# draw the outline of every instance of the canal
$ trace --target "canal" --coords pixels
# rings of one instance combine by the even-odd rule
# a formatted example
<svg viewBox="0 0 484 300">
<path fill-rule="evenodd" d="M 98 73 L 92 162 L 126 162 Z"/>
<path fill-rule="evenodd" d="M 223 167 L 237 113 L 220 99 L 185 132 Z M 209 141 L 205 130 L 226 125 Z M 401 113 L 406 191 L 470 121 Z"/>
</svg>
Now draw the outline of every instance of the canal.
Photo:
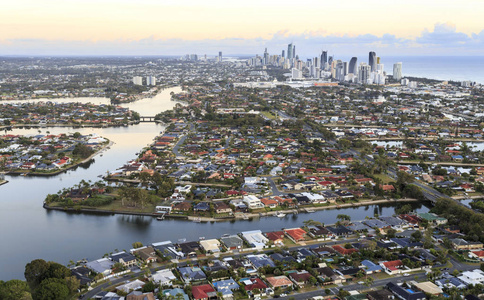
<svg viewBox="0 0 484 300">
<path fill-rule="evenodd" d="M 302 226 L 303 222 L 310 219 L 328 224 L 336 222 L 336 216 L 341 213 L 349 215 L 354 220 L 361 220 L 376 213 L 380 215 L 390 215 L 394 213 L 394 205 L 383 205 L 319 211 L 309 214 L 289 215 L 284 218 L 269 217 L 244 221 L 213 223 L 194 223 L 187 221 L 170 219 L 162 221 L 149 217 L 118 215 L 102 215 L 78 213 L 66 213 L 58 211 L 47 211 L 41 207 L 46 194 L 55 193 L 63 188 L 69 188 L 83 180 L 95 182 L 108 171 L 113 171 L 135 157 L 135 153 L 152 142 L 154 137 L 165 128 L 155 123 L 142 123 L 136 126 L 105 128 L 40 128 L 42 134 L 67 132 L 96 133 L 109 139 L 115 144 L 101 156 L 97 155 L 90 165 L 71 170 L 54 177 L 5 176 L 9 183 L 0 187 L 0 238 L 2 246 L 0 248 L 0 280 L 23 279 L 24 266 L 33 259 L 41 258 L 65 264 L 85 258 L 89 260 L 97 259 L 114 250 L 130 249 L 132 243 L 138 241 L 146 244 L 167 240 L 176 242 L 180 239 L 196 240 L 200 237 L 217 238 L 226 233 L 236 233 L 247 230 L 259 229 L 266 231 Z M 143 115 L 152 116 L 157 112 L 173 108 L 176 103 L 170 100 L 170 92 L 180 92 L 180 87 L 165 90 L 155 97 L 141 100 L 127 106 Z M 15 129 L 12 134 L 39 134 L 38 129 Z M 84 98 L 82 102 L 103 103 L 106 99 L 98 98 Z M 411 204 L 419 211 L 428 211 L 426 207 L 419 204 Z"/>
</svg>

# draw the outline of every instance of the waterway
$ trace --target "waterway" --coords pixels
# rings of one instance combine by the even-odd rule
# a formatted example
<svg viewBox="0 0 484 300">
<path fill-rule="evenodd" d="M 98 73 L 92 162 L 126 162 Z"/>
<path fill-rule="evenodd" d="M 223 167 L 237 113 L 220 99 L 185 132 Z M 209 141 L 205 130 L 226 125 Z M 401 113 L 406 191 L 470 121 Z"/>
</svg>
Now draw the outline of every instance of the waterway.
<svg viewBox="0 0 484 300">
<path fill-rule="evenodd" d="M 226 233 L 236 233 L 248 230 L 259 229 L 263 231 L 270 231 L 301 226 L 305 220 L 313 219 L 328 224 L 336 222 L 337 213 L 347 214 L 354 220 L 361 220 L 376 213 L 380 215 L 390 215 L 394 213 L 394 205 L 383 205 L 342 209 L 336 211 L 324 210 L 308 214 L 289 215 L 284 218 L 269 217 L 244 221 L 212 223 L 194 223 L 183 220 L 170 220 L 159 221 L 150 217 L 118 215 L 102 215 L 79 213 L 66 213 L 58 211 L 47 211 L 41 207 L 46 194 L 55 193 L 63 188 L 69 188 L 83 180 L 97 181 L 101 175 L 114 170 L 135 157 L 135 153 L 152 142 L 153 138 L 163 130 L 164 126 L 153 123 L 142 123 L 136 126 L 109 128 L 41 128 L 42 133 L 57 133 L 66 132 L 96 133 L 113 141 L 114 145 L 101 156 L 96 156 L 90 165 L 71 170 L 54 177 L 5 176 L 9 183 L 0 187 L 0 280 L 23 279 L 24 266 L 33 259 L 41 258 L 65 264 L 85 258 L 91 260 L 101 258 L 104 254 L 117 250 L 130 249 L 132 243 L 138 241 L 144 244 L 167 240 L 176 242 L 180 239 L 196 240 L 200 237 L 217 238 Z M 170 109 L 177 103 L 170 100 L 170 91 L 178 92 L 181 88 L 173 88 L 164 91 L 155 97 L 141 100 L 127 106 L 143 115 L 151 116 L 160 111 Z M 38 129 L 15 129 L 12 134 L 38 134 Z M 428 208 L 419 204 L 412 204 L 420 212 L 428 211 Z M 96 103 L 90 99 L 84 101 Z"/>
</svg>

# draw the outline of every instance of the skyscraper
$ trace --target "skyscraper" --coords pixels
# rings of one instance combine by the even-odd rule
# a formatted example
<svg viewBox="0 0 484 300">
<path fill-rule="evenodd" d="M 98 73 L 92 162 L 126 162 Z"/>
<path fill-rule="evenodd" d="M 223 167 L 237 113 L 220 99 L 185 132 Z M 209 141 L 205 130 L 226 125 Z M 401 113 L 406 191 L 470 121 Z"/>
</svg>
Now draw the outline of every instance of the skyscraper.
<svg viewBox="0 0 484 300">
<path fill-rule="evenodd" d="M 264 56 L 264 60 L 263 64 L 265 65 L 269 64 L 269 55 L 267 51 L 267 48 L 265 48 Z"/>
<path fill-rule="evenodd" d="M 356 75 L 357 73 L 357 57 L 352 57 L 349 63 L 349 68 L 348 72 L 349 74 L 353 74 Z"/>
<path fill-rule="evenodd" d="M 402 63 L 400 62 L 398 62 L 393 65 L 393 79 L 399 81 L 402 79 Z"/>
<path fill-rule="evenodd" d="M 327 51 L 322 51 L 321 57 L 321 61 L 322 65 L 323 65 L 328 62 L 328 58 Z"/>
<path fill-rule="evenodd" d="M 367 84 L 370 77 L 371 69 L 371 67 L 365 63 L 361 63 L 359 67 L 358 74 L 358 82 L 362 84 Z"/>
<path fill-rule="evenodd" d="M 329 56 L 328 61 L 328 63 L 331 67 L 333 60 L 333 56 Z"/>
<path fill-rule="evenodd" d="M 285 58 L 285 50 L 282 50 L 282 58 Z"/>
<path fill-rule="evenodd" d="M 220 51 L 218 55 L 218 62 L 222 62 L 222 52 Z"/>
<path fill-rule="evenodd" d="M 289 60 L 293 58 L 293 46 L 291 42 L 289 45 L 288 43 L 287 59 Z"/>
<path fill-rule="evenodd" d="M 293 47 L 292 58 L 296 58 L 296 49 L 295 44 Z"/>
<path fill-rule="evenodd" d="M 371 70 L 371 72 L 375 72 L 376 70 L 377 63 L 376 54 L 375 52 L 369 52 L 369 61 L 368 65 L 370 66 Z"/>
</svg>

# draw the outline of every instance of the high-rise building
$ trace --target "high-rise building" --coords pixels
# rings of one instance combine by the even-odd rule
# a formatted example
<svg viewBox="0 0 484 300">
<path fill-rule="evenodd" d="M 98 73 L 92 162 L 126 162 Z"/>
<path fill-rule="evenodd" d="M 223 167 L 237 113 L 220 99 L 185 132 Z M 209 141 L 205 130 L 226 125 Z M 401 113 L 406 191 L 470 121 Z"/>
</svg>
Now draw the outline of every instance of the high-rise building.
<svg viewBox="0 0 484 300">
<path fill-rule="evenodd" d="M 371 70 L 371 72 L 375 72 L 376 70 L 377 61 L 376 57 L 376 53 L 374 52 L 369 52 L 369 61 L 368 65 L 370 66 Z"/>
<path fill-rule="evenodd" d="M 402 78 L 402 63 L 400 62 L 398 62 L 393 65 L 393 79 L 396 80 L 400 81 Z"/>
<path fill-rule="evenodd" d="M 344 68 L 344 64 L 341 60 L 337 60 L 336 63 L 336 65 L 334 71 L 334 78 L 339 81 L 343 81 L 344 79 L 345 74 Z"/>
<path fill-rule="evenodd" d="M 290 59 L 294 58 L 293 53 L 293 46 L 291 42 L 289 45 L 288 43 L 287 59 L 292 60 Z"/>
<path fill-rule="evenodd" d="M 147 76 L 146 79 L 146 85 L 148 86 L 152 85 L 150 86 L 155 86 L 156 84 L 156 77 L 152 76 Z"/>
<path fill-rule="evenodd" d="M 349 68 L 348 72 L 349 74 L 353 74 L 355 75 L 357 74 L 357 70 L 358 66 L 357 65 L 357 57 L 352 57 L 349 63 Z"/>
<path fill-rule="evenodd" d="M 296 58 L 297 57 L 296 52 L 296 46 L 294 45 L 293 47 L 292 58 Z"/>
<path fill-rule="evenodd" d="M 327 62 L 328 62 L 328 58 L 327 51 L 322 51 L 321 58 L 321 69 L 324 69 Z"/>
<path fill-rule="evenodd" d="M 143 78 L 140 76 L 134 76 L 132 80 L 133 82 L 133 84 L 138 85 L 143 85 Z"/>
<path fill-rule="evenodd" d="M 329 56 L 328 60 L 328 64 L 331 66 L 333 62 L 333 56 Z"/>
<path fill-rule="evenodd" d="M 220 51 L 218 55 L 218 62 L 222 62 L 222 52 Z"/>
<path fill-rule="evenodd" d="M 358 69 L 358 82 L 362 84 L 367 84 L 370 77 L 371 70 L 371 66 L 370 66 L 365 63 L 361 63 Z"/>
<path fill-rule="evenodd" d="M 285 58 L 285 50 L 282 50 L 282 58 Z"/>
<path fill-rule="evenodd" d="M 269 53 L 267 52 L 267 48 L 265 48 L 264 56 L 264 60 L 263 64 L 265 65 L 269 64 Z"/>
</svg>

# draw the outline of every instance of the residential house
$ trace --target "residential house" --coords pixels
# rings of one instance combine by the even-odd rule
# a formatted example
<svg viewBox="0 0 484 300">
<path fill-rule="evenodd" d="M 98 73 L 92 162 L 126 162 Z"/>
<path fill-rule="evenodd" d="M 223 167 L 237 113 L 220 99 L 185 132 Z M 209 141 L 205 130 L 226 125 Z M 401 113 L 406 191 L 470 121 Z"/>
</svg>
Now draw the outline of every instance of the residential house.
<svg viewBox="0 0 484 300">
<path fill-rule="evenodd" d="M 233 297 L 233 291 L 235 291 L 239 289 L 239 285 L 231 278 L 229 279 L 219 281 L 215 281 L 212 283 L 214 287 L 218 292 L 222 293 L 222 297 L 225 299 L 232 299 Z"/>
<path fill-rule="evenodd" d="M 257 209 L 264 208 L 264 204 L 262 203 L 260 199 L 253 195 L 248 195 L 243 197 L 243 201 L 247 206 L 250 209 Z"/>
<path fill-rule="evenodd" d="M 183 281 L 187 284 L 193 282 L 202 281 L 206 279 L 206 275 L 205 274 L 199 267 L 195 266 L 188 266 L 186 267 L 179 267 L 178 270 L 181 276 Z"/>
<path fill-rule="evenodd" d="M 282 275 L 280 276 L 275 276 L 266 278 L 266 280 L 273 289 L 279 288 L 284 289 L 294 286 L 293 285 L 292 281 L 286 276 Z"/>
<path fill-rule="evenodd" d="M 87 267 L 97 273 L 104 274 L 102 275 L 107 276 L 112 273 L 112 268 L 114 264 L 114 262 L 107 258 L 102 258 L 97 260 L 86 263 L 86 267 Z"/>
<path fill-rule="evenodd" d="M 301 288 L 302 288 L 307 284 L 309 283 L 311 277 L 312 279 L 313 277 L 308 271 L 304 270 L 302 271 L 301 271 L 289 273 L 288 277 L 297 285 Z"/>
<path fill-rule="evenodd" d="M 127 253 L 123 251 L 123 252 L 116 253 L 111 255 L 109 258 L 116 263 L 120 263 L 124 266 L 128 268 L 132 267 L 136 265 L 136 257 L 133 255 L 129 253 Z"/>
<path fill-rule="evenodd" d="M 152 278 L 155 283 L 161 286 L 168 286 L 172 284 L 177 278 L 176 277 L 170 269 L 163 269 L 158 271 L 154 274 L 152 274 Z"/>
<path fill-rule="evenodd" d="M 192 286 L 192 291 L 193 299 L 196 300 L 214 300 L 218 298 L 217 293 L 213 287 L 209 284 L 204 284 L 202 285 L 196 286 Z"/>
<path fill-rule="evenodd" d="M 452 244 L 452 247 L 456 250 L 471 250 L 482 249 L 483 247 L 483 243 L 479 242 L 469 242 L 463 239 L 459 238 L 455 238 L 450 240 Z"/>
<path fill-rule="evenodd" d="M 411 290 L 410 288 L 405 288 L 399 285 L 392 282 L 389 282 L 386 286 L 398 299 L 407 300 L 423 300 L 427 299 L 425 293 Z"/>
<path fill-rule="evenodd" d="M 220 242 L 216 239 L 210 239 L 208 240 L 202 240 L 199 242 L 202 248 L 208 253 L 216 253 L 220 252 L 221 248 L 221 246 Z"/>
<path fill-rule="evenodd" d="M 243 239 L 245 239 L 248 244 L 249 244 L 251 248 L 259 249 L 259 250 L 264 248 L 267 244 L 269 240 L 269 239 L 264 236 L 260 230 L 255 230 L 251 231 L 246 231 L 241 233 Z"/>
<path fill-rule="evenodd" d="M 131 250 L 131 252 L 135 255 L 137 255 L 140 259 L 146 263 L 152 263 L 156 262 L 158 257 L 157 258 L 156 252 L 154 248 L 150 246 L 145 246 L 140 248 Z"/>
<path fill-rule="evenodd" d="M 243 241 L 239 236 L 235 235 L 230 235 L 226 236 L 222 236 L 220 240 L 228 250 L 232 250 L 241 249 L 243 248 Z"/>
<path fill-rule="evenodd" d="M 307 232 L 300 228 L 294 228 L 290 229 L 285 229 L 283 230 L 286 236 L 291 240 L 296 243 L 303 241 L 306 239 Z"/>
<path fill-rule="evenodd" d="M 395 260 L 393 261 L 388 261 L 381 263 L 380 264 L 384 271 L 390 275 L 400 274 L 404 266 L 401 260 Z"/>
</svg>

